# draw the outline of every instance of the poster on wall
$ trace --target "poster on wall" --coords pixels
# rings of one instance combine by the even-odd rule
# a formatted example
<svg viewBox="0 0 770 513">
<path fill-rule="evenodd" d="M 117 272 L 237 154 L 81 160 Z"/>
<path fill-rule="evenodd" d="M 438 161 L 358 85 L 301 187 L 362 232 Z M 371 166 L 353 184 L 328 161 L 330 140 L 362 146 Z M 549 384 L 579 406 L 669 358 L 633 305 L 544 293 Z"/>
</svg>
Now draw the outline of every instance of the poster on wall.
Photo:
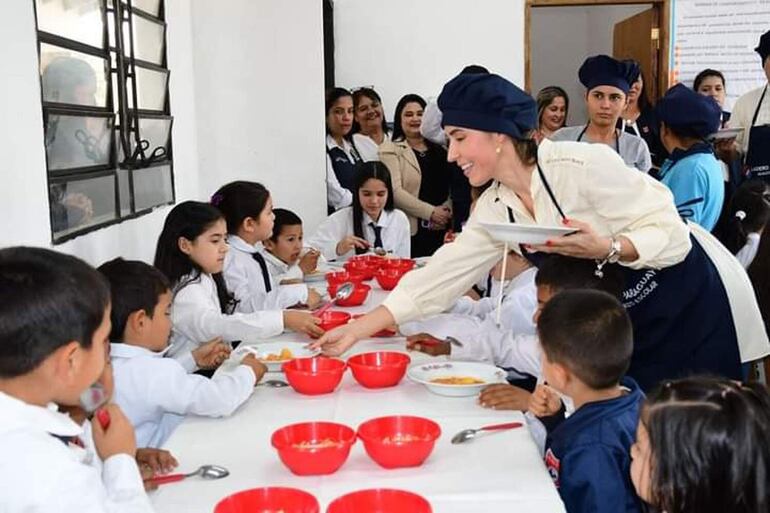
<svg viewBox="0 0 770 513">
<path fill-rule="evenodd" d="M 759 56 L 754 50 L 762 34 L 770 29 L 770 0 L 673 0 L 672 5 L 671 27 L 670 84 L 681 82 L 691 87 L 695 76 L 702 70 L 708 68 L 719 70 L 724 74 L 726 81 L 727 99 L 726 110 L 730 110 L 735 100 L 741 95 L 766 83 Z"/>
</svg>

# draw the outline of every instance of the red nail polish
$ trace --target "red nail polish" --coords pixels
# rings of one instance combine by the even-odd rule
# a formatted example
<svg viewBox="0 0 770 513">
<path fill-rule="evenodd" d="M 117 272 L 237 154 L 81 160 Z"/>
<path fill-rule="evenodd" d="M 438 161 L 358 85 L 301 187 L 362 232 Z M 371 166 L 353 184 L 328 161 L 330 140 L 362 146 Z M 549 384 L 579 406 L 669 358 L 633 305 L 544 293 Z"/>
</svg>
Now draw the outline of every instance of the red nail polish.
<svg viewBox="0 0 770 513">
<path fill-rule="evenodd" d="M 547 240 L 545 244 L 547 246 L 551 246 L 552 244 L 553 243 L 549 240 Z"/>
<path fill-rule="evenodd" d="M 562 223 L 566 225 L 570 224 L 570 219 L 566 218 L 564 218 L 562 222 Z"/>
</svg>

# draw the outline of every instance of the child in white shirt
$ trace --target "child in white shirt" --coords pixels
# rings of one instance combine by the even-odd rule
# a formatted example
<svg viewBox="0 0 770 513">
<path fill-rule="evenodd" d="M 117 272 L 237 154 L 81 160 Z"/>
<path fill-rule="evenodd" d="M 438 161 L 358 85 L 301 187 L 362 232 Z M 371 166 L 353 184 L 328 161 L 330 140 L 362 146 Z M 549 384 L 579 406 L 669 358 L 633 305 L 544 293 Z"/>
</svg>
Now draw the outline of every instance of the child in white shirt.
<svg viewBox="0 0 770 513">
<path fill-rule="evenodd" d="M 303 233 L 302 220 L 292 211 L 280 208 L 273 209 L 274 219 L 273 232 L 271 236 L 262 243 L 265 250 L 263 254 L 270 274 L 273 280 L 279 284 L 294 283 L 301 283 L 306 275 L 317 271 L 320 252 L 312 248 L 303 253 Z"/>
<path fill-rule="evenodd" d="M 172 285 L 174 294 L 171 313 L 172 325 L 171 345 L 168 355 L 178 359 L 189 372 L 196 367 L 191 351 L 201 346 L 201 341 L 221 337 L 227 342 L 241 341 L 252 344 L 281 333 L 285 327 L 318 335 L 324 332 L 317 326 L 318 322 L 309 312 L 272 310 L 235 311 L 240 299 L 229 292 L 222 271 L 228 249 L 226 224 L 222 213 L 210 204 L 193 201 L 178 203 L 168 215 L 158 242 L 154 265 L 167 276 Z M 266 208 L 260 216 L 261 224 L 252 218 L 250 222 L 260 226 L 269 234 L 272 229 L 271 208 Z"/>
<path fill-rule="evenodd" d="M 110 283 L 112 298 L 111 358 L 115 384 L 115 401 L 124 411 L 135 427 L 137 442 L 142 447 L 161 447 L 187 414 L 216 417 L 230 415 L 249 398 L 255 385 L 267 371 L 266 367 L 251 354 L 244 356 L 240 364 L 230 372 L 219 371 L 212 379 L 188 373 L 176 359 L 164 358 L 171 329 L 169 310 L 171 306 L 171 293 L 167 279 L 156 269 L 142 262 L 125 260 L 118 258 L 102 265 L 99 269 Z"/>
<path fill-rule="evenodd" d="M 13 299 L 0 302 L 0 450 L 3 456 L 0 472 L 2 510 L 10 512 L 55 512 L 59 513 L 152 512 L 135 460 L 136 447 L 133 428 L 118 406 L 110 404 L 102 408 L 111 420 L 106 430 L 96 422 L 93 427 L 93 438 L 96 451 L 103 462 L 102 473 L 82 462 L 67 446 L 66 439 L 83 436 L 83 429 L 65 414 L 56 411 L 56 405 L 78 405 L 81 394 L 98 380 L 105 365 L 110 325 L 110 294 L 108 284 L 95 270 L 76 258 L 45 249 L 16 247 L 0 250 L 0 297 Z"/>
<path fill-rule="evenodd" d="M 312 238 L 308 241 L 310 246 L 318 249 L 326 260 L 345 260 L 356 254 L 362 254 L 375 249 L 408 259 L 411 254 L 410 229 L 407 215 L 394 207 L 393 191 L 390 173 L 387 167 L 378 160 L 357 164 L 356 183 L 352 206 L 339 210 L 328 217 L 318 228 Z"/>
</svg>

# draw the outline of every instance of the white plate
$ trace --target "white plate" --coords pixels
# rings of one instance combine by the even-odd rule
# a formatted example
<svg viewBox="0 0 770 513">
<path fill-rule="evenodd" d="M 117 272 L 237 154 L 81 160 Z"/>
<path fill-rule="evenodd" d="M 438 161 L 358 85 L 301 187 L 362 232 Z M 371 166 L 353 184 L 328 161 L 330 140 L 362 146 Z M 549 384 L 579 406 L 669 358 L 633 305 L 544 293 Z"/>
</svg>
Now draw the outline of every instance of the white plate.
<svg viewBox="0 0 770 513">
<path fill-rule="evenodd" d="M 491 384 L 506 382 L 506 373 L 501 369 L 492 365 L 478 362 L 449 361 L 445 362 L 437 362 L 412 365 L 408 370 L 407 375 L 411 380 L 424 385 L 432 392 L 439 395 L 457 397 L 478 395 L 483 388 Z M 484 381 L 484 383 L 463 385 L 438 384 L 431 382 L 433 379 L 446 377 L 472 377 Z"/>
<path fill-rule="evenodd" d="M 553 226 L 526 225 L 515 223 L 480 223 L 480 225 L 488 231 L 492 237 L 501 242 L 521 244 L 544 244 L 547 240 L 577 232 L 574 228 Z"/>
<path fill-rule="evenodd" d="M 732 128 L 722 129 L 708 136 L 707 140 L 711 141 L 716 140 L 731 139 L 735 138 L 744 131 L 744 128 L 738 127 L 736 128 Z"/>
<path fill-rule="evenodd" d="M 283 349 L 287 349 L 291 351 L 294 358 L 299 358 L 312 357 L 318 355 L 320 351 L 307 349 L 307 343 L 295 342 L 269 342 L 251 346 L 239 346 L 237 352 L 252 352 L 261 361 L 267 366 L 269 371 L 274 372 L 280 372 L 282 364 L 292 359 L 273 361 L 267 361 L 263 359 L 269 355 L 278 355 Z"/>
</svg>

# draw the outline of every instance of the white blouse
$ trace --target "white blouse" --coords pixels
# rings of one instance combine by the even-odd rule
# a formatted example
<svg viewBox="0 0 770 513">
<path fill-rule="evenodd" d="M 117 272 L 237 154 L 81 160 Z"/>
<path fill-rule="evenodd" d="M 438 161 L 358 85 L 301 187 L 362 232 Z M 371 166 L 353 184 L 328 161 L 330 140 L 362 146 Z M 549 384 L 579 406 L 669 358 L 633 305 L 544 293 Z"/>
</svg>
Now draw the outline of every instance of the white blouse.
<svg viewBox="0 0 770 513">
<path fill-rule="evenodd" d="M 342 255 L 337 255 L 336 250 L 337 244 L 346 237 L 354 234 L 353 221 L 353 207 L 348 207 L 332 214 L 325 219 L 318 228 L 313 236 L 307 241 L 307 245 L 318 249 L 326 260 L 345 260 L 356 253 L 353 249 Z M 381 237 L 385 251 L 391 251 L 394 255 L 404 258 L 410 258 L 410 230 L 408 218 L 403 212 L 397 209 L 391 211 L 383 210 L 376 225 L 381 227 Z M 373 221 L 364 211 L 363 216 L 363 237 L 373 245 L 375 240 L 375 231 L 369 224 Z"/>
<path fill-rule="evenodd" d="M 379 145 L 370 137 L 361 133 L 355 133 L 352 137 L 353 144 L 362 160 L 366 162 L 375 161 L 379 161 Z M 391 139 L 391 132 L 386 132 L 383 142 Z"/>
<path fill-rule="evenodd" d="M 759 233 L 752 232 L 747 235 L 747 240 L 745 244 L 738 252 L 735 256 L 745 269 L 748 269 L 751 264 L 754 260 L 757 254 L 761 237 Z"/>
</svg>

